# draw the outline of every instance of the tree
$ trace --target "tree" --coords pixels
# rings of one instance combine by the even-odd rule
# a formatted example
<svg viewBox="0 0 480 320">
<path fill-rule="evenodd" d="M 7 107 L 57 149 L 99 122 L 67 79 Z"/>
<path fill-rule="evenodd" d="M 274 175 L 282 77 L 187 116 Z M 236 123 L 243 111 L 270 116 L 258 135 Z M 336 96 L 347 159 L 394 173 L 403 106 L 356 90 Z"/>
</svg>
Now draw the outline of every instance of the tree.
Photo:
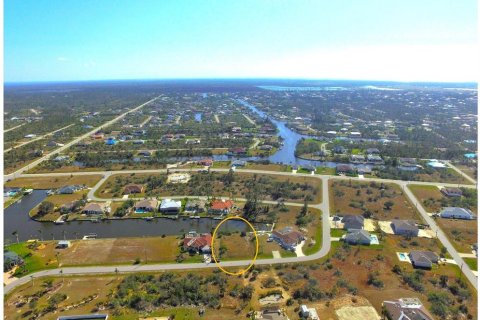
<svg viewBox="0 0 480 320">
<path fill-rule="evenodd" d="M 39 206 L 38 211 L 38 215 L 40 215 L 42 216 L 51 212 L 53 212 L 54 208 L 54 204 L 51 202 L 47 201 L 43 201 Z"/>
<path fill-rule="evenodd" d="M 389 200 L 390 201 L 386 201 L 384 204 L 384 209 L 390 211 L 394 205 L 394 202 L 393 202 Z"/>
</svg>

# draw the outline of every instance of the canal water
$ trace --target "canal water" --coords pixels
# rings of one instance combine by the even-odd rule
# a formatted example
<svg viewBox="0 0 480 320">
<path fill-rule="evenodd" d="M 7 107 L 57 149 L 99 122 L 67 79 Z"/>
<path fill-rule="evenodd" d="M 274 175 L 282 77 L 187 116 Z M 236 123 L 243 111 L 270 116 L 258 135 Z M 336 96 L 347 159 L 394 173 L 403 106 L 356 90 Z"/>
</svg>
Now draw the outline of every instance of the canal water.
<svg viewBox="0 0 480 320">
<path fill-rule="evenodd" d="M 193 231 L 201 233 L 210 232 L 221 221 L 209 218 L 193 219 L 184 219 L 180 218 L 176 220 L 165 218 L 157 218 L 150 221 L 139 219 L 106 220 L 95 223 L 90 221 L 75 221 L 67 222 L 61 225 L 57 225 L 52 222 L 39 222 L 30 218 L 28 214 L 31 210 L 45 199 L 47 195 L 45 190 L 35 190 L 32 194 L 24 196 L 20 201 L 8 207 L 4 212 L 4 238 L 6 244 L 16 242 L 16 237 L 13 233 L 16 231 L 18 234 L 19 241 L 25 241 L 31 239 L 55 240 L 66 239 L 81 239 L 85 234 L 95 233 L 100 238 L 133 237 L 170 235 L 179 235 Z M 249 229 L 242 221 L 236 220 L 228 220 L 222 226 L 222 230 L 233 232 L 234 231 L 245 231 Z"/>
</svg>

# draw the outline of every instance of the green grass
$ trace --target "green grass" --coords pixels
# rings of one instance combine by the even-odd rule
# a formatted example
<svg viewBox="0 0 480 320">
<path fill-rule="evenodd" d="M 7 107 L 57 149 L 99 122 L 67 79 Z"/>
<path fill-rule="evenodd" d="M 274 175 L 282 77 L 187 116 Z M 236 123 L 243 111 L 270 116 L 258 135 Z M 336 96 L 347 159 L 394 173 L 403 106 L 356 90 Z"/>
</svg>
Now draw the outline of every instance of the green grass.
<svg viewBox="0 0 480 320">
<path fill-rule="evenodd" d="M 316 230 L 315 235 L 315 244 L 311 246 L 304 247 L 303 250 L 304 254 L 306 255 L 310 255 L 315 253 L 319 251 L 322 244 L 322 223 L 319 223 L 319 225 Z"/>
<path fill-rule="evenodd" d="M 346 234 L 346 231 L 342 229 L 331 229 L 331 237 L 337 237 L 339 238 Z"/>
<path fill-rule="evenodd" d="M 33 250 L 29 249 L 26 242 L 21 242 L 23 243 L 13 244 L 6 247 L 7 249 L 16 253 L 24 260 L 24 267 L 18 268 L 14 275 L 15 276 L 23 276 L 40 270 L 47 269 L 52 269 L 57 267 L 57 264 L 53 264 L 47 265 L 39 256 L 34 254 Z"/>
<path fill-rule="evenodd" d="M 147 315 L 150 317 L 163 317 L 174 316 L 174 319 L 191 320 L 198 319 L 198 309 L 192 308 L 184 308 L 172 308 L 156 311 Z M 111 316 L 112 319 L 119 320 L 137 320 L 140 315 L 132 313 L 133 314 L 129 314 L 118 316 Z"/>
<path fill-rule="evenodd" d="M 323 167 L 317 167 L 316 172 L 316 174 L 327 175 L 334 175 L 336 174 L 336 170 L 335 168 Z"/>
<path fill-rule="evenodd" d="M 476 258 L 463 258 L 463 259 L 467 265 L 468 265 L 471 270 L 476 271 L 478 270 L 478 259 Z"/>
</svg>

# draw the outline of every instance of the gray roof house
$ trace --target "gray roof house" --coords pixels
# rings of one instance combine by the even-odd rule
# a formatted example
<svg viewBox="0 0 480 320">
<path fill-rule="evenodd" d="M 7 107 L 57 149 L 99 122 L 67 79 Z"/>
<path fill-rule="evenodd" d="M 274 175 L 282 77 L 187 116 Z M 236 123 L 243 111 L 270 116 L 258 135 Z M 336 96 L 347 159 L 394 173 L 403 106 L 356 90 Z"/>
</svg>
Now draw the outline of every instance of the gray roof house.
<svg viewBox="0 0 480 320">
<path fill-rule="evenodd" d="M 189 199 L 186 204 L 184 212 L 187 213 L 197 213 L 204 212 L 206 207 L 206 203 L 204 200 L 198 199 Z"/>
<path fill-rule="evenodd" d="M 441 191 L 445 196 L 450 197 L 461 197 L 463 194 L 462 190 L 458 188 L 442 188 Z"/>
<path fill-rule="evenodd" d="M 354 230 L 349 230 L 347 234 L 344 239 L 346 243 L 353 244 L 371 245 L 370 244 L 371 240 L 371 236 L 367 231 L 363 230 L 358 230 L 352 229 Z"/>
<path fill-rule="evenodd" d="M 360 215 L 344 215 L 341 221 L 344 225 L 343 229 L 348 230 L 360 230 L 364 228 L 364 217 Z"/>
<path fill-rule="evenodd" d="M 434 318 L 426 309 L 418 298 L 402 298 L 397 300 L 391 301 L 384 301 L 383 306 L 387 314 L 388 319 L 397 320 L 434 320 Z"/>
<path fill-rule="evenodd" d="M 429 251 L 412 251 L 409 253 L 409 257 L 414 267 L 427 268 L 431 268 L 433 264 L 434 263 L 438 263 L 439 257 L 438 255 L 433 252 Z"/>
<path fill-rule="evenodd" d="M 393 219 L 391 225 L 393 230 L 396 235 L 398 235 L 417 236 L 419 231 L 418 227 L 416 226 L 416 222 L 411 220 L 405 220 Z"/>
<path fill-rule="evenodd" d="M 472 220 L 476 219 L 476 216 L 469 210 L 464 208 L 456 207 L 445 207 L 440 213 L 440 217 L 444 218 L 457 219 Z"/>
</svg>

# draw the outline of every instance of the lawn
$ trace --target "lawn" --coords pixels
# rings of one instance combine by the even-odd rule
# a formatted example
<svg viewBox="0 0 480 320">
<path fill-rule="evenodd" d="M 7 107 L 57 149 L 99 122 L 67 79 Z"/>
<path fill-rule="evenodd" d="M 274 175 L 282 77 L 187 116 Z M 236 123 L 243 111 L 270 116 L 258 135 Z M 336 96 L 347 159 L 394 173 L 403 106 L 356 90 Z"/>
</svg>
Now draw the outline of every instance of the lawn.
<svg viewBox="0 0 480 320">
<path fill-rule="evenodd" d="M 478 259 L 476 258 L 463 258 L 463 259 L 467 265 L 468 265 L 471 270 L 476 271 L 478 270 Z"/>
<path fill-rule="evenodd" d="M 58 265 L 55 255 L 55 250 L 53 244 L 43 243 L 37 243 L 36 245 L 33 243 L 22 242 L 22 243 L 8 245 L 6 249 L 14 252 L 18 254 L 24 261 L 24 265 L 16 270 L 15 276 L 22 276 L 44 269 L 49 269 L 56 268 Z"/>
<path fill-rule="evenodd" d="M 381 220 L 390 220 L 395 218 L 404 219 L 410 219 L 419 221 L 420 218 L 416 210 L 408 200 L 401 189 L 397 185 L 384 183 L 372 182 L 360 182 L 349 180 L 334 180 L 329 182 L 330 188 L 329 192 L 331 207 L 330 209 L 332 213 L 343 215 L 349 214 L 369 216 L 370 215 L 374 218 Z M 389 208 L 386 204 L 390 204 Z"/>
<path fill-rule="evenodd" d="M 69 185 L 85 185 L 89 187 L 93 187 L 103 177 L 100 175 L 74 175 L 72 176 L 44 177 L 25 177 L 19 178 L 9 181 L 5 185 L 8 187 L 19 187 L 37 189 L 47 189 L 58 188 Z"/>
</svg>

